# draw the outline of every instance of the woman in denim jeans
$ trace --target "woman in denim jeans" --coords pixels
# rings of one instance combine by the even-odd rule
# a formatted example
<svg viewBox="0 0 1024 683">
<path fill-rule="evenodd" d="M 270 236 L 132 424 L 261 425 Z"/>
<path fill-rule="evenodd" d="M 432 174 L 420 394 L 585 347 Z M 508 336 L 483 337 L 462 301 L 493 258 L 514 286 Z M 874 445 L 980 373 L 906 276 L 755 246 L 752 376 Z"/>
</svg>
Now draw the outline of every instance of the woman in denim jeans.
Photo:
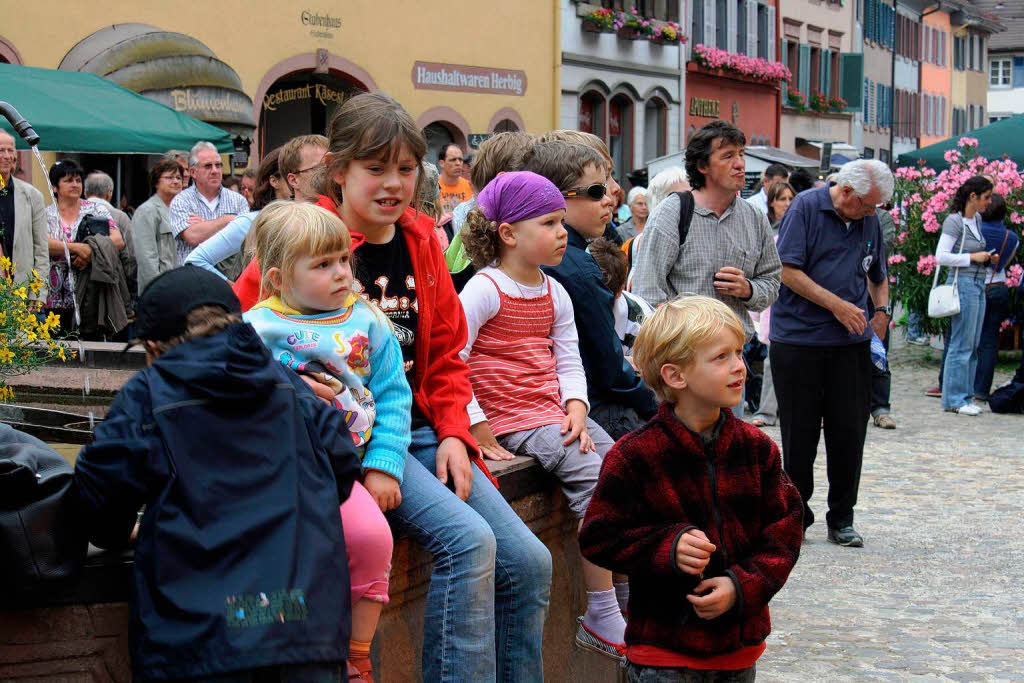
<svg viewBox="0 0 1024 683">
<path fill-rule="evenodd" d="M 997 358 L 1000 327 L 1009 314 L 1009 289 L 1007 285 L 1006 267 L 1012 262 L 1019 243 L 1018 236 L 1006 228 L 1004 222 L 1007 212 L 1006 202 L 1002 195 L 993 194 L 989 208 L 982 214 L 982 231 L 988 249 L 998 249 L 999 259 L 996 265 L 990 265 L 986 282 L 986 307 L 978 353 L 978 363 L 974 384 L 974 394 L 977 400 L 988 401 Z"/>
<path fill-rule="evenodd" d="M 993 183 L 983 176 L 974 176 L 963 183 L 954 197 L 952 211 L 945 219 L 936 252 L 937 265 L 951 267 L 946 283 L 951 284 L 956 280 L 960 302 L 960 312 L 952 318 L 942 386 L 942 408 L 947 411 L 969 416 L 977 416 L 982 411 L 972 400 L 978 357 L 978 350 L 985 311 L 985 283 L 989 264 L 998 265 L 998 257 L 988 252 L 981 228 L 981 214 L 988 207 L 993 189 Z"/>
</svg>

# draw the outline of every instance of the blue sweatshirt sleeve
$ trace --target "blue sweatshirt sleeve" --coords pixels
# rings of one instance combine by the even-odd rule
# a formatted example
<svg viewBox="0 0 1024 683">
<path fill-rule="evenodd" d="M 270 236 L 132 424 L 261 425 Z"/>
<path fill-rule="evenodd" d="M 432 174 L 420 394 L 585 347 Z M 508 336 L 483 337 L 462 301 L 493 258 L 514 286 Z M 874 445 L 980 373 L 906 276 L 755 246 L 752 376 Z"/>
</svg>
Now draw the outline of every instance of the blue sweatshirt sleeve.
<svg viewBox="0 0 1024 683">
<path fill-rule="evenodd" d="M 582 258 L 573 253 L 571 262 L 565 258 L 559 267 L 543 269 L 563 285 L 572 300 L 579 337 L 580 353 L 593 403 L 611 402 L 633 408 L 642 419 L 647 420 L 658 410 L 655 396 L 624 357 L 620 341 L 614 329 L 613 307 L 614 296 L 604 284 L 599 269 L 588 254 L 583 253 Z"/>
<path fill-rule="evenodd" d="M 371 373 L 366 386 L 376 403 L 376 415 L 371 435 L 363 461 L 363 469 L 374 469 L 392 476 L 401 484 L 403 480 L 404 464 L 411 441 L 411 423 L 412 393 L 404 372 L 404 365 L 398 341 L 380 314 L 370 311 L 376 319 L 370 327 L 370 363 Z"/>
<path fill-rule="evenodd" d="M 156 476 L 150 465 L 162 454 L 161 441 L 152 430 L 152 420 L 144 406 L 148 404 L 148 388 L 139 374 L 121 389 L 105 419 L 97 425 L 93 441 L 82 449 L 76 460 L 72 499 L 76 515 L 85 534 L 94 545 L 103 548 L 119 548 L 127 545 L 139 510 L 147 501 L 149 484 Z"/>
</svg>

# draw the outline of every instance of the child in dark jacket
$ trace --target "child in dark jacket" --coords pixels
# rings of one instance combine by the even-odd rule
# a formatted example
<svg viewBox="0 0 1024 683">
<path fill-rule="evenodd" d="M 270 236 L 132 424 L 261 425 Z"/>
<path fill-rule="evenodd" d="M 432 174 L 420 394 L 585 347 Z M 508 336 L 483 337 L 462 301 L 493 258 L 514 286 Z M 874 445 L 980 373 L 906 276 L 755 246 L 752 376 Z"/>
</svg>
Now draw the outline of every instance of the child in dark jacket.
<svg viewBox="0 0 1024 683">
<path fill-rule="evenodd" d="M 631 576 L 626 642 L 630 681 L 658 680 L 658 670 L 675 669 L 688 680 L 753 680 L 755 663 L 764 650 L 770 627 L 768 601 L 783 585 L 796 562 L 802 538 L 802 505 L 799 493 L 783 471 L 778 448 L 764 433 L 734 417 L 728 407 L 739 403 L 745 379 L 742 324 L 726 306 L 713 298 L 692 296 L 664 304 L 644 324 L 635 342 L 634 358 L 646 382 L 664 400 L 657 415 L 646 425 L 620 440 L 606 458 L 579 537 L 583 554 L 597 564 Z"/>
<path fill-rule="evenodd" d="M 339 511 L 361 469 L 343 414 L 318 399 L 301 379 L 272 358 L 251 325 L 241 322 L 239 302 L 223 279 L 192 265 L 167 272 L 151 282 L 139 299 L 136 325 L 150 365 L 127 382 L 76 462 L 74 498 L 83 527 L 93 544 L 110 549 L 127 545 L 139 508 L 145 505 L 134 553 L 132 656 L 135 680 L 214 679 L 232 672 L 265 673 L 285 680 L 336 681 L 346 658 L 350 625 L 348 566 Z"/>
</svg>

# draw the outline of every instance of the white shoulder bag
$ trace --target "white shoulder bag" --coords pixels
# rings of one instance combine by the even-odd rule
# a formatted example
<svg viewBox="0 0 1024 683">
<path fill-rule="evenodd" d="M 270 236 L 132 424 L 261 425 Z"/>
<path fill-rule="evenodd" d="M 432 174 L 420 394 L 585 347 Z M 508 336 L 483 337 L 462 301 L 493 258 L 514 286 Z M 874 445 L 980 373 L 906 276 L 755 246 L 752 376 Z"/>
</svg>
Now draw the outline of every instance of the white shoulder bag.
<svg viewBox="0 0 1024 683">
<path fill-rule="evenodd" d="M 932 288 L 929 295 L 928 306 L 928 316 L 932 318 L 942 318 L 955 316 L 960 313 L 960 303 L 957 284 L 959 268 L 954 268 L 954 280 L 952 284 L 937 285 L 941 268 L 937 263 L 936 265 Z M 959 254 L 963 253 L 967 230 L 967 225 L 962 223 L 962 239 Z"/>
</svg>

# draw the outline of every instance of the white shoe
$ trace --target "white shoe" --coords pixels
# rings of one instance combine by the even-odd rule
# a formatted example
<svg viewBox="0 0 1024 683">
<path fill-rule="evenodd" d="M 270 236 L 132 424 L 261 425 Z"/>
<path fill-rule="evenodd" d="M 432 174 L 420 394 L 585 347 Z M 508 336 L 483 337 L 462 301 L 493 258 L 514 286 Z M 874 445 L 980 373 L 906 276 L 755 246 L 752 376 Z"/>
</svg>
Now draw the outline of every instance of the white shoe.
<svg viewBox="0 0 1024 683">
<path fill-rule="evenodd" d="M 972 416 L 976 416 L 980 415 L 982 411 L 980 407 L 976 405 L 972 404 L 966 404 L 960 407 L 955 410 L 955 412 L 961 415 Z"/>
</svg>

